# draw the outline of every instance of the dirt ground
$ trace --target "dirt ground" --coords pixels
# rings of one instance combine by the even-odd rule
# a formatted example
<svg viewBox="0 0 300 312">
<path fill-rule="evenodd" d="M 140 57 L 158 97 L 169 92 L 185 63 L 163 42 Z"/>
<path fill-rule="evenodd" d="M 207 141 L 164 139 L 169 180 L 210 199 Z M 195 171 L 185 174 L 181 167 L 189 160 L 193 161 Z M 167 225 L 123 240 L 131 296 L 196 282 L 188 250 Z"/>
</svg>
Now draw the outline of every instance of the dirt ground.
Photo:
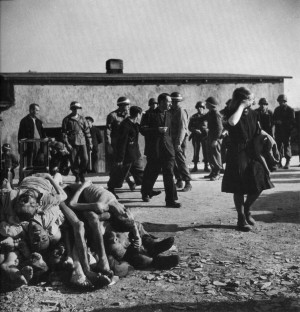
<svg viewBox="0 0 300 312">
<path fill-rule="evenodd" d="M 157 312 L 174 311 L 279 311 L 300 311 L 300 249 L 299 245 L 300 229 L 300 174 L 299 159 L 295 156 L 292 160 L 292 167 L 288 170 L 281 169 L 271 174 L 275 188 L 264 192 L 254 206 L 253 214 L 258 223 L 251 232 L 243 233 L 235 230 L 236 215 L 231 194 L 220 193 L 221 180 L 212 182 L 204 179 L 204 173 L 201 166 L 198 173 L 193 174 L 192 192 L 178 193 L 182 209 L 164 208 L 164 193 L 154 198 L 148 203 L 142 202 L 139 187 L 131 193 L 126 184 L 118 193 L 121 202 L 131 208 L 137 220 L 142 222 L 147 230 L 159 237 L 175 236 L 175 247 L 166 253 L 179 253 L 181 260 L 179 266 L 169 271 L 148 270 L 144 271 L 134 271 L 131 275 L 119 280 L 115 285 L 106 288 L 84 293 L 59 284 L 35 286 L 25 286 L 14 291 L 1 294 L 1 311 L 59 311 L 63 312 L 80 311 L 153 311 Z M 106 186 L 107 176 L 90 176 L 93 182 Z M 158 190 L 163 186 L 161 176 L 155 185 Z M 66 182 L 72 182 L 74 177 L 68 176 Z"/>
</svg>

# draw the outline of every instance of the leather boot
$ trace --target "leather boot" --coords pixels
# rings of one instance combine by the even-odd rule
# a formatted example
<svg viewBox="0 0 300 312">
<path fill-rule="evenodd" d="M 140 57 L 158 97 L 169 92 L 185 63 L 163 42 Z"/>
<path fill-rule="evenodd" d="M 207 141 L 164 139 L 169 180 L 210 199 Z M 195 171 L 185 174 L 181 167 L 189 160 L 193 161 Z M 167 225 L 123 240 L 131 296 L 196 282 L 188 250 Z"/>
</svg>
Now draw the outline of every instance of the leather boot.
<svg viewBox="0 0 300 312">
<path fill-rule="evenodd" d="M 174 237 L 169 237 L 160 241 L 156 241 L 158 240 L 153 238 L 149 235 L 143 235 L 142 240 L 143 245 L 146 249 L 149 256 L 154 257 L 165 251 L 169 250 L 173 245 L 175 240 Z"/>
<path fill-rule="evenodd" d="M 194 167 L 191 171 L 192 172 L 197 172 L 198 171 L 197 162 L 196 164 L 195 162 Z"/>
<path fill-rule="evenodd" d="M 286 163 L 284 167 L 282 168 L 286 169 L 289 169 L 290 167 L 290 159 L 286 159 Z"/>
<path fill-rule="evenodd" d="M 191 181 L 186 181 L 185 184 L 184 189 L 183 187 L 182 192 L 187 192 L 192 190 L 192 186 L 190 182 Z"/>
</svg>

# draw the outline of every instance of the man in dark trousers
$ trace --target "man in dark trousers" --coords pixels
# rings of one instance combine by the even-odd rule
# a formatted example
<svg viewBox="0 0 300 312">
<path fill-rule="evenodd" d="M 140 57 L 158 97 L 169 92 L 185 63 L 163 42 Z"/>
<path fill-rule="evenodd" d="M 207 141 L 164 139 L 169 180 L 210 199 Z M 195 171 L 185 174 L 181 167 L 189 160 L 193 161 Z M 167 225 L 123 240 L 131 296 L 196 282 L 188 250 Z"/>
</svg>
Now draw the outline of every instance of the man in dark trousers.
<svg viewBox="0 0 300 312">
<path fill-rule="evenodd" d="M 110 173 L 110 178 L 108 182 L 108 190 L 115 195 L 115 188 L 119 188 L 122 187 L 124 179 L 128 176 L 129 172 L 130 172 L 134 179 L 136 185 L 141 185 L 143 177 L 143 168 L 140 150 L 138 141 L 139 133 L 139 124 L 142 112 L 141 108 L 137 106 L 131 106 L 129 112 L 129 117 L 125 118 L 120 124 L 119 128 L 119 132 L 117 141 L 115 155 L 115 164 Z"/>
<path fill-rule="evenodd" d="M 71 114 L 65 117 L 62 122 L 62 129 L 63 139 L 67 149 L 70 153 L 71 169 L 74 175 L 75 175 L 76 183 L 81 182 L 83 183 L 85 180 L 84 176 L 86 172 L 88 163 L 88 153 L 92 148 L 92 142 L 90 133 L 90 129 L 85 118 L 77 112 L 82 109 L 81 104 L 76 101 L 72 101 L 70 105 Z"/>
<path fill-rule="evenodd" d="M 208 130 L 207 121 L 199 121 L 199 118 L 203 116 L 205 108 L 205 103 L 201 101 L 198 101 L 195 106 L 197 113 L 192 115 L 189 121 L 188 128 L 191 133 L 188 140 L 192 140 L 193 149 L 194 153 L 193 154 L 193 158 L 192 162 L 194 163 L 194 167 L 191 172 L 198 172 L 198 167 L 197 165 L 199 161 L 199 157 L 201 145 L 202 145 L 202 150 L 204 166 L 204 171 L 209 172 L 208 164 L 207 147 L 207 138 Z"/>
<path fill-rule="evenodd" d="M 208 130 L 209 128 L 207 141 L 208 151 L 208 155 L 211 171 L 209 175 L 204 178 L 210 178 L 211 181 L 220 180 L 220 173 L 223 167 L 222 165 L 221 150 L 222 138 L 221 140 L 223 127 L 222 122 L 222 118 L 221 114 L 217 110 L 219 103 L 217 99 L 213 97 L 206 98 L 206 108 L 210 111 L 202 117 L 201 120 L 207 120 L 208 124 Z"/>
<path fill-rule="evenodd" d="M 147 156 L 147 164 L 145 168 L 141 191 L 143 200 L 148 202 L 152 196 L 153 192 L 153 187 L 160 172 L 162 171 L 165 191 L 166 195 L 165 199 L 167 207 L 180 208 L 181 204 L 177 202 L 177 193 L 173 178 L 173 172 L 175 160 L 175 153 L 172 141 L 171 132 L 171 114 L 169 110 L 171 103 L 171 96 L 165 93 L 161 93 L 158 98 L 158 106 L 149 116 L 147 123 L 144 127 L 149 135 L 149 146 Z"/>
<path fill-rule="evenodd" d="M 280 155 L 280 161 L 279 166 L 282 167 L 282 162 L 281 164 L 282 157 L 286 157 L 286 163 L 283 169 L 289 169 L 290 164 L 290 160 L 292 156 L 291 149 L 291 132 L 295 125 L 295 114 L 294 109 L 287 105 L 287 98 L 285 94 L 280 94 L 277 99 L 279 106 L 275 108 L 274 113 L 275 135 L 275 139 Z"/>
<path fill-rule="evenodd" d="M 38 118 L 40 109 L 39 105 L 35 103 L 29 104 L 29 114 L 21 120 L 18 133 L 18 142 L 22 139 L 42 139 L 46 137 L 46 135 L 43 126 L 42 121 Z M 38 141 L 34 143 L 28 143 L 27 146 L 26 157 L 27 155 L 27 164 L 24 165 L 31 167 L 36 164 L 39 160 L 39 155 L 40 145 Z"/>
<path fill-rule="evenodd" d="M 102 142 L 102 139 L 100 130 L 96 127 L 93 125 L 94 121 L 93 117 L 87 116 L 86 119 L 89 126 L 91 135 L 93 148 L 92 149 L 91 156 L 92 168 L 92 172 L 97 173 L 98 171 L 98 167 L 99 155 L 98 157 L 99 149 L 99 144 L 103 143 Z"/>
<path fill-rule="evenodd" d="M 175 162 L 174 173 L 177 180 L 176 186 L 184 192 L 190 191 L 192 189 L 191 180 L 191 176 L 187 164 L 185 151 L 186 149 L 186 143 L 188 135 L 188 115 L 186 109 L 182 108 L 180 104 L 183 100 L 182 95 L 178 92 L 173 92 L 171 95 L 172 102 L 172 106 L 170 110 L 172 117 L 172 123 L 171 132 L 172 140 L 175 152 Z M 186 183 L 183 186 L 183 180 Z"/>
<path fill-rule="evenodd" d="M 156 98 L 150 98 L 148 102 L 149 109 L 143 113 L 141 120 L 140 127 L 140 132 L 144 135 L 145 141 L 145 145 L 144 154 L 146 157 L 148 153 L 147 149 L 149 146 L 148 142 L 149 138 L 149 135 L 147 135 L 147 129 L 145 132 L 144 129 L 148 128 L 143 126 L 146 125 L 147 125 L 148 121 L 147 122 L 150 113 L 154 111 L 157 107 L 157 100 L 154 99 Z"/>
<path fill-rule="evenodd" d="M 255 110 L 257 111 L 259 116 L 259 120 L 262 130 L 266 131 L 267 133 L 273 137 L 274 137 L 273 128 L 273 112 L 269 109 L 268 108 L 268 103 L 266 99 L 265 98 L 261 98 L 258 103 L 260 107 Z"/>
<path fill-rule="evenodd" d="M 111 156 L 112 164 L 115 162 L 116 158 L 117 143 L 120 123 L 129 115 L 130 100 L 126 97 L 122 96 L 118 98 L 117 103 L 118 108 L 107 115 L 106 124 L 106 134 L 105 138 L 106 142 L 106 148 L 107 154 Z M 128 174 L 126 178 L 126 182 L 128 183 L 129 188 L 133 191 L 135 188 L 135 183 L 131 181 Z"/>
</svg>

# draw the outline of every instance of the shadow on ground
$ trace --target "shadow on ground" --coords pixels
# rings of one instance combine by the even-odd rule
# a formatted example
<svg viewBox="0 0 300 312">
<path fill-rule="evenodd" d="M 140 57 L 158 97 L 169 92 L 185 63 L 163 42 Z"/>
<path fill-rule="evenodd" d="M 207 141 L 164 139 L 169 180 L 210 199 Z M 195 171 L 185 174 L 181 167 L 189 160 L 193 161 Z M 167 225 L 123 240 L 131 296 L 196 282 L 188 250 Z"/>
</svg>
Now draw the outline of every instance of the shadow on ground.
<svg viewBox="0 0 300 312">
<path fill-rule="evenodd" d="M 177 303 L 172 302 L 168 303 L 143 305 L 129 307 L 123 308 L 119 306 L 114 308 L 97 308 L 91 311 L 96 312 L 112 312 L 116 311 L 129 312 L 155 312 L 153 311 L 162 312 L 187 311 L 193 311 L 226 312 L 242 312 L 265 311 L 279 312 L 283 311 L 294 312 L 299 311 L 300 304 L 295 300 L 284 298 L 275 298 L 270 300 L 252 300 L 241 302 L 200 302 L 196 303 L 182 302 Z"/>
<path fill-rule="evenodd" d="M 278 192 L 270 194 L 262 194 L 258 199 L 254 205 L 255 220 L 264 222 L 269 223 L 281 223 L 279 222 L 288 223 L 300 223 L 300 191 L 285 191 L 283 192 Z M 271 213 L 266 213 L 258 214 L 257 211 L 267 211 Z"/>
</svg>

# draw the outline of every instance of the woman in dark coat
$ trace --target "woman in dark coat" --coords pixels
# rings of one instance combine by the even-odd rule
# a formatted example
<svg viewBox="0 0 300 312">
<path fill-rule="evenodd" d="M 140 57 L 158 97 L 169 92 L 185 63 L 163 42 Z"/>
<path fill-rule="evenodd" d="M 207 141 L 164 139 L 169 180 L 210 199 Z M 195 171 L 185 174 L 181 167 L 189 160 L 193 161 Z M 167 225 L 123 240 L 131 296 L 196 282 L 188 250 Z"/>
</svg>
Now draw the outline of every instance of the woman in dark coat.
<svg viewBox="0 0 300 312">
<path fill-rule="evenodd" d="M 229 106 L 228 127 L 230 140 L 230 144 L 226 158 L 226 167 L 222 183 L 222 192 L 233 193 L 234 202 L 238 215 L 238 220 L 237 225 L 239 230 L 244 231 L 250 231 L 252 225 L 255 225 L 255 221 L 250 213 L 251 207 L 263 190 L 274 187 L 270 180 L 268 172 L 255 153 L 253 141 L 254 137 L 260 133 L 260 129 L 257 112 L 253 111 L 250 107 L 254 102 L 254 97 L 248 89 L 240 87 L 233 92 L 232 100 Z M 246 200 L 244 197 L 246 194 Z"/>
</svg>

